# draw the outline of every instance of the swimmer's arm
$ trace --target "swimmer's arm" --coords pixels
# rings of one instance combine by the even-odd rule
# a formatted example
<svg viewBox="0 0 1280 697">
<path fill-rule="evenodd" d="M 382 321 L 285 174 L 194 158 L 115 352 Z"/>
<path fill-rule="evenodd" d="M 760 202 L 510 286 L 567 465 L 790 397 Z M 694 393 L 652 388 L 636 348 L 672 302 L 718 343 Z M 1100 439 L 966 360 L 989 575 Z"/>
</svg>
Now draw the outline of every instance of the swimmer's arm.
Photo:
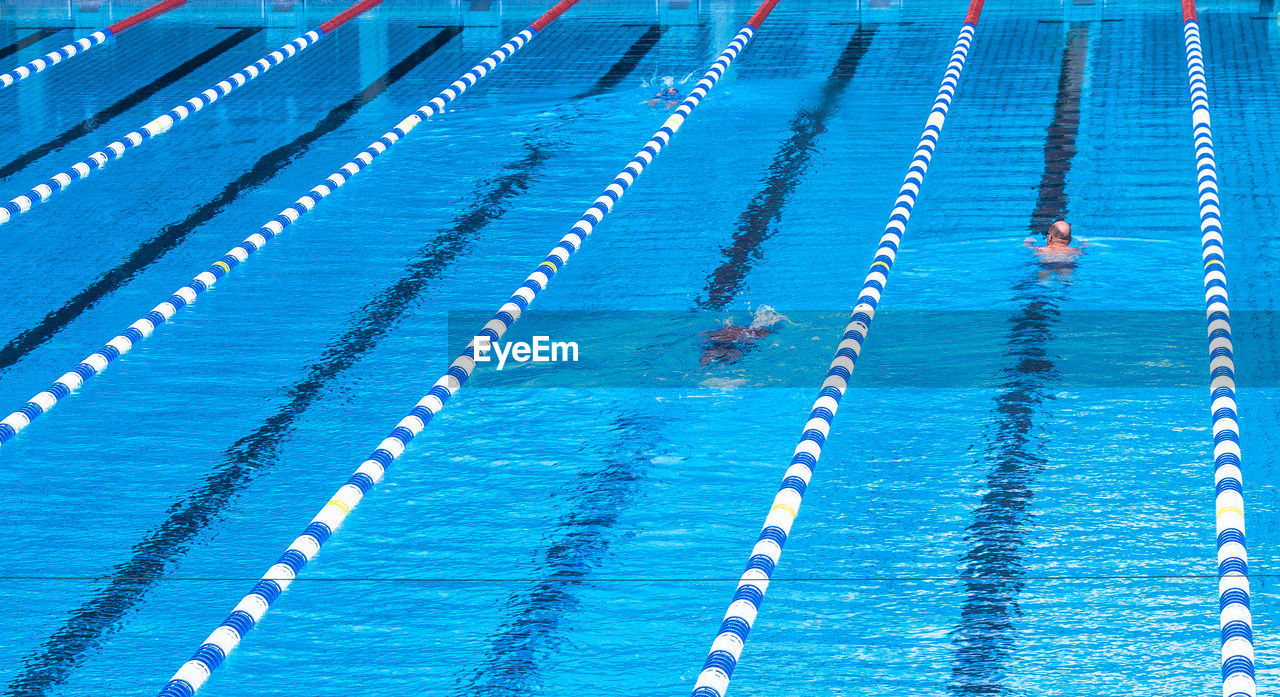
<svg viewBox="0 0 1280 697">
<path fill-rule="evenodd" d="M 1033 237 L 1027 236 L 1023 241 L 1023 246 L 1026 248 L 1035 248 L 1035 241 Z"/>
</svg>

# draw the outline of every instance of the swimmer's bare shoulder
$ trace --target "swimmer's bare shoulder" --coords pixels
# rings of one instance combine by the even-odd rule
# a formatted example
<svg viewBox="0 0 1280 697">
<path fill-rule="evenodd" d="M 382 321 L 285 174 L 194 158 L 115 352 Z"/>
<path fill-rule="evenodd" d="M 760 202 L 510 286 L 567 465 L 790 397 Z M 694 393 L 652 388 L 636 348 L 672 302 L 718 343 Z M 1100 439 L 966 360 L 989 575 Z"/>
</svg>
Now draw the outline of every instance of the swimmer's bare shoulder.
<svg viewBox="0 0 1280 697">
<path fill-rule="evenodd" d="M 1064 220 L 1057 220 L 1047 228 L 1045 244 L 1040 247 L 1032 236 L 1024 239 L 1023 246 L 1036 252 L 1042 259 L 1052 261 L 1061 261 L 1074 259 L 1082 253 L 1083 249 L 1089 246 L 1088 241 L 1081 239 L 1076 247 L 1072 245 L 1071 226 Z"/>
<path fill-rule="evenodd" d="M 1041 260 L 1054 262 L 1061 261 L 1068 261 L 1073 260 L 1082 255 L 1083 247 L 1051 246 L 1033 247 L 1033 249 Z"/>
</svg>

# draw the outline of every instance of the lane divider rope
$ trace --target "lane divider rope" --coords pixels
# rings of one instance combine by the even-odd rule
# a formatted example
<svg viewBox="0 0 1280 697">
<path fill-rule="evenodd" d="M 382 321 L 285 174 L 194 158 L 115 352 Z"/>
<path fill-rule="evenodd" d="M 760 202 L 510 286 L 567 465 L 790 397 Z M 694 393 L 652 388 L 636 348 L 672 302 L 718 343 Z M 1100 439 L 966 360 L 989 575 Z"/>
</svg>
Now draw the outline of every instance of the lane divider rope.
<svg viewBox="0 0 1280 697">
<path fill-rule="evenodd" d="M 968 14 L 960 32 L 925 127 L 848 324 L 779 489 L 771 505 L 761 531 L 692 691 L 692 697 L 724 697 L 750 632 L 812 476 L 871 323 L 944 124 L 972 42 L 984 0 L 971 0 Z"/>
<path fill-rule="evenodd" d="M 212 287 L 223 277 L 344 184 L 421 123 L 444 110 L 446 106 L 524 46 L 544 27 L 580 0 L 562 0 L 538 20 L 512 38 L 413 113 L 272 219 L 153 309 L 53 383 L 45 390 L 35 395 L 19 409 L 0 420 L 0 445 L 5 444 L 37 418 L 153 333 L 155 329 Z"/>
<path fill-rule="evenodd" d="M 107 27 L 75 41 L 32 61 L 0 75 L 0 89 L 4 89 L 24 79 L 100 45 L 110 38 L 151 18 L 185 5 L 188 0 L 164 0 Z"/>
<path fill-rule="evenodd" d="M 424 396 L 337 491 L 251 591 L 240 601 L 221 626 L 216 628 L 161 693 L 161 697 L 189 697 L 236 646 L 340 526 L 391 465 L 459 389 L 468 381 L 476 366 L 473 340 Z M 668 119 L 584 213 L 546 257 L 487 322 L 478 335 L 497 342 L 540 293 L 666 145 L 751 40 L 757 28 L 779 0 L 765 0 L 748 25 L 744 26 Z"/>
<path fill-rule="evenodd" d="M 1211 373 L 1210 394 L 1215 468 L 1217 549 L 1219 588 L 1222 694 L 1226 697 L 1256 697 L 1253 637 L 1245 533 L 1244 507 L 1232 335 L 1226 283 L 1226 265 L 1204 60 L 1195 0 L 1183 0 L 1184 37 L 1191 104 L 1202 245 L 1203 275 Z"/>
<path fill-rule="evenodd" d="M 538 20 L 504 44 L 417 110 L 272 219 L 153 309 L 57 380 L 47 389 L 35 395 L 20 408 L 0 421 L 0 445 L 5 444 L 40 415 L 46 412 L 148 336 L 158 327 L 209 289 L 219 280 L 344 184 L 421 123 L 437 113 L 525 45 L 544 27 L 580 0 L 562 0 Z"/>
<path fill-rule="evenodd" d="M 69 186 L 72 182 L 86 177 L 143 143 L 168 131 L 178 123 L 315 44 L 326 35 L 352 18 L 381 4 L 382 0 L 362 0 L 347 10 L 274 51 L 142 126 L 34 187 L 0 206 L 0 225 L 7 223 Z"/>
</svg>

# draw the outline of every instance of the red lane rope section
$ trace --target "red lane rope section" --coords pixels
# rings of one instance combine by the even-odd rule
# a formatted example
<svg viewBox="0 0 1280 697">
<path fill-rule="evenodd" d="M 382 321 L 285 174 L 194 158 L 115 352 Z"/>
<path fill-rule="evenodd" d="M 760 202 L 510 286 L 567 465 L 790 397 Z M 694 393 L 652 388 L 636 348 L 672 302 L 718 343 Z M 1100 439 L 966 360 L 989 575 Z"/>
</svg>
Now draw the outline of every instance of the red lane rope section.
<svg viewBox="0 0 1280 697">
<path fill-rule="evenodd" d="M 185 4 L 187 0 L 165 0 L 126 18 L 107 27 L 108 32 L 114 35 L 158 15 L 181 6 Z"/>
<path fill-rule="evenodd" d="M 382 0 L 363 0 L 345 11 L 323 23 L 319 28 L 323 33 L 328 33 L 355 17 L 382 3 Z"/>
<path fill-rule="evenodd" d="M 779 2 L 779 0 L 765 0 L 758 8 L 748 21 L 747 25 L 751 26 L 753 30 L 758 30 L 760 26 Z"/>
<path fill-rule="evenodd" d="M 1183 0 L 1182 2 L 1183 16 L 1184 22 L 1198 21 L 1197 10 L 1195 0 Z"/>
<path fill-rule="evenodd" d="M 965 20 L 966 23 L 976 25 L 980 17 L 985 0 L 971 0 L 968 13 Z"/>
<path fill-rule="evenodd" d="M 577 4 L 580 0 L 562 0 L 536 20 L 530 25 L 535 32 L 539 32 L 545 27 L 556 19 L 567 10 Z"/>
</svg>

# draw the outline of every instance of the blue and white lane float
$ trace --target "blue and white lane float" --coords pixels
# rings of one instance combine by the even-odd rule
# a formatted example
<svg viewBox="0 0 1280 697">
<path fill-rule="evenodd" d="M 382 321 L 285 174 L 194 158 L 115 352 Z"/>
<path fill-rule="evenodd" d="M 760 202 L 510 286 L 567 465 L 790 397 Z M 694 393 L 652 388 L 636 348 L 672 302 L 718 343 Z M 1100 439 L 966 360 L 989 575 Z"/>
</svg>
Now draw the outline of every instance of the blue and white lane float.
<svg viewBox="0 0 1280 697">
<path fill-rule="evenodd" d="M 1195 0 L 1183 0 L 1184 36 L 1191 105 L 1202 244 L 1202 253 L 1211 378 L 1210 391 L 1215 466 L 1217 550 L 1219 586 L 1222 694 L 1226 697 L 1256 697 L 1253 637 L 1245 537 L 1244 507 L 1232 335 L 1226 284 L 1226 270 L 1215 160 L 1204 62 Z"/>
<path fill-rule="evenodd" d="M 82 54 L 130 28 L 154 17 L 184 5 L 188 0 L 164 0 L 105 28 L 48 53 L 41 57 L 0 75 L 0 89 L 9 87 L 24 79 L 78 55 Z"/>
<path fill-rule="evenodd" d="M 35 395 L 20 408 L 0 421 L 0 445 L 5 444 L 29 424 L 151 334 L 154 330 L 213 286 L 219 280 L 332 193 L 425 120 L 433 116 L 525 45 L 544 27 L 580 0 L 562 0 L 538 20 L 504 44 L 417 110 L 272 219 L 153 309 L 53 383 L 45 390 Z"/>
<path fill-rule="evenodd" d="M 225 659 L 338 528 L 391 465 L 459 389 L 466 383 L 476 368 L 474 339 L 421 399 L 339 489 L 222 624 L 213 631 L 188 662 L 181 667 L 161 693 L 161 697 L 189 697 Z M 576 251 L 666 145 L 734 61 L 778 0 L 765 0 L 748 25 L 744 26 L 669 118 L 616 177 L 478 333 L 492 342 L 499 340 Z"/>
<path fill-rule="evenodd" d="M 943 127 L 972 42 L 984 0 L 971 0 L 968 14 L 960 32 L 925 127 L 851 317 L 780 486 L 749 559 L 692 691 L 692 697 L 724 697 L 802 502 L 871 323 Z"/>
<path fill-rule="evenodd" d="M 67 187 L 74 181 L 84 178 L 143 143 L 168 131 L 175 125 L 313 45 L 326 35 L 355 17 L 381 4 L 382 0 L 362 0 L 343 12 L 193 97 L 75 164 L 0 206 L 0 226 L 8 222 Z"/>
</svg>

